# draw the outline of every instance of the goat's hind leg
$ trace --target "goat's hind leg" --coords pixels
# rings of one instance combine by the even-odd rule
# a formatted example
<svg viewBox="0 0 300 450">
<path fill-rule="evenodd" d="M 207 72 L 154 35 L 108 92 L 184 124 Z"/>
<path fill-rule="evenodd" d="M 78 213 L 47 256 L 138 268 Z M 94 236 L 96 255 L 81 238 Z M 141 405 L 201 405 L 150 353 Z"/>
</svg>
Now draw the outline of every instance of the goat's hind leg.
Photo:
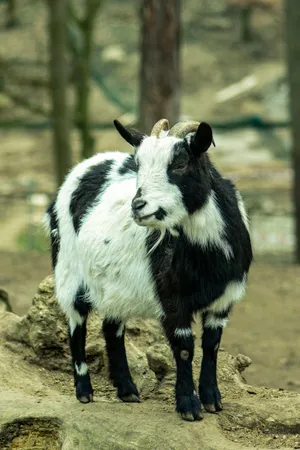
<svg viewBox="0 0 300 450">
<path fill-rule="evenodd" d="M 125 336 L 125 327 L 121 321 L 112 319 L 105 318 L 103 322 L 102 329 L 106 343 L 106 347 L 109 364 L 109 373 L 114 385 L 117 389 L 117 396 L 124 402 L 140 402 L 137 388 L 132 379 L 129 368 L 126 354 L 124 338 Z"/>
<path fill-rule="evenodd" d="M 86 326 L 88 314 L 90 306 L 85 299 L 85 293 L 79 289 L 74 304 L 74 308 L 69 315 L 69 331 L 70 345 L 74 371 L 74 379 L 77 399 L 82 403 L 88 403 L 93 401 L 93 389 L 91 383 L 87 365 L 86 362 L 85 345 L 86 341 Z"/>
</svg>

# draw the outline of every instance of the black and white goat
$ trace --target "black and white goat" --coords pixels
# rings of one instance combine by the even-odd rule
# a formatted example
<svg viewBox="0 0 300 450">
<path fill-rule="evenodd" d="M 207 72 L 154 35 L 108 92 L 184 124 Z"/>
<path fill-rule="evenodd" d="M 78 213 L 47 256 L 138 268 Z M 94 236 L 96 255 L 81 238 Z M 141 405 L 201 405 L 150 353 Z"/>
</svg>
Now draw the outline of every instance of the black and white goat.
<svg viewBox="0 0 300 450">
<path fill-rule="evenodd" d="M 201 416 L 201 402 L 207 411 L 214 412 L 222 409 L 216 374 L 217 354 L 222 333 L 233 305 L 244 295 L 252 254 L 247 217 L 241 196 L 232 183 L 221 176 L 211 163 L 206 153 L 213 141 L 212 129 L 207 123 L 189 122 L 178 123 L 169 131 L 167 119 L 161 119 L 154 127 L 150 137 L 126 128 L 117 121 L 113 122 L 121 136 L 136 149 L 134 155 L 118 152 L 101 153 L 79 163 L 69 174 L 47 212 L 50 231 L 57 298 L 69 321 L 70 343 L 73 362 L 77 400 L 86 403 L 93 400 L 93 392 L 85 356 L 86 323 L 90 309 L 96 308 L 104 315 L 103 328 L 111 376 L 119 398 L 124 401 L 139 402 L 139 394 L 129 372 L 124 343 L 125 324 L 127 320 L 134 317 L 159 319 L 173 352 L 177 367 L 176 398 L 176 409 L 185 420 L 199 420 Z M 202 348 L 203 357 L 199 383 L 199 398 L 195 390 L 192 373 L 194 342 L 191 325 L 196 312 L 201 312 L 203 324 Z"/>
</svg>

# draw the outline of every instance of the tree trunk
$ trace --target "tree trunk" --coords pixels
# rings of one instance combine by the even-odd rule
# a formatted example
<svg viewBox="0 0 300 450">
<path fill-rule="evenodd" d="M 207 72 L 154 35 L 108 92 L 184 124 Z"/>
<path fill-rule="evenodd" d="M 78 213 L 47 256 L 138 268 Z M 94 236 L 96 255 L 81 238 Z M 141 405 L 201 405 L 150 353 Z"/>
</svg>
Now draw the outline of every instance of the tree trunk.
<svg viewBox="0 0 300 450">
<path fill-rule="evenodd" d="M 89 108 L 90 80 L 90 70 L 92 51 L 94 26 L 96 17 L 104 0 L 85 0 L 85 9 L 83 13 L 83 17 L 79 17 L 71 2 L 69 4 L 69 33 L 69 42 L 73 55 L 73 59 L 75 71 L 75 76 L 74 80 L 76 91 L 76 100 L 75 123 L 81 137 L 81 158 L 83 159 L 92 156 L 94 152 L 94 138 L 91 133 L 90 129 Z M 75 32 L 74 36 L 77 36 L 77 40 L 73 38 L 73 32 Z"/>
<path fill-rule="evenodd" d="M 141 12 L 141 53 L 140 84 L 139 125 L 143 131 L 149 133 L 156 121 L 164 117 L 170 121 L 170 126 L 179 121 L 180 106 L 179 102 L 180 96 L 180 78 L 179 74 L 180 54 L 180 0 L 143 0 Z"/>
<path fill-rule="evenodd" d="M 290 97 L 290 104 L 292 131 L 292 140 L 293 144 L 292 157 L 292 163 L 294 172 L 293 198 L 295 206 L 295 224 L 296 246 L 296 259 L 297 263 L 300 263 L 300 128 L 299 124 L 300 112 L 300 42 L 299 35 L 300 13 L 300 4 L 299 0 L 286 0 L 286 48 Z"/>
<path fill-rule="evenodd" d="M 6 28 L 12 28 L 18 25 L 18 22 L 16 14 L 16 0 L 7 0 L 7 13 Z"/>
<path fill-rule="evenodd" d="M 51 87 L 52 107 L 53 143 L 56 174 L 58 186 L 62 183 L 67 173 L 72 165 L 72 159 L 70 143 L 70 124 L 67 100 L 68 76 L 68 69 L 66 56 L 67 42 L 66 30 L 67 12 L 67 0 L 48 0 L 50 22 L 49 26 L 50 38 L 50 68 L 49 66 Z"/>
<path fill-rule="evenodd" d="M 251 24 L 252 13 L 253 11 L 252 5 L 248 5 L 241 8 L 240 13 L 241 33 L 241 40 L 246 43 L 252 41 L 253 37 L 252 29 Z"/>
</svg>

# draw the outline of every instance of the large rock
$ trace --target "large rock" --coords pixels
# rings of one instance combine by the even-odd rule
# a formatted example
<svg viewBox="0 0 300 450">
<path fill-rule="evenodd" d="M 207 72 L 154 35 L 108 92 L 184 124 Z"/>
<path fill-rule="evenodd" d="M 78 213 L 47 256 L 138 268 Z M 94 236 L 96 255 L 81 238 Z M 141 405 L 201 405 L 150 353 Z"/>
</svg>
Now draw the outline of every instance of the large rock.
<svg viewBox="0 0 300 450">
<path fill-rule="evenodd" d="M 13 449 L 31 450 L 40 448 L 52 450 L 144 449 L 169 449 L 236 450 L 250 448 L 262 449 L 273 448 L 283 449 L 300 448 L 299 421 L 300 395 L 293 392 L 248 386 L 242 374 L 252 361 L 243 355 L 233 357 L 221 349 L 219 359 L 219 378 L 225 411 L 214 415 L 204 414 L 203 422 L 191 423 L 183 422 L 174 411 L 174 394 L 175 372 L 173 357 L 158 325 L 152 322 L 134 321 L 128 324 L 126 344 L 131 371 L 141 391 L 142 404 L 125 404 L 116 399 L 115 391 L 107 377 L 107 366 L 103 338 L 100 333 L 101 317 L 94 314 L 89 322 L 87 351 L 95 392 L 95 402 L 84 406 L 75 400 L 70 364 L 66 322 L 53 294 L 53 277 L 48 277 L 40 286 L 27 315 L 21 318 L 9 312 L 0 314 L 0 450 Z M 198 378 L 201 359 L 200 348 L 196 348 L 194 364 L 195 384 Z"/>
</svg>

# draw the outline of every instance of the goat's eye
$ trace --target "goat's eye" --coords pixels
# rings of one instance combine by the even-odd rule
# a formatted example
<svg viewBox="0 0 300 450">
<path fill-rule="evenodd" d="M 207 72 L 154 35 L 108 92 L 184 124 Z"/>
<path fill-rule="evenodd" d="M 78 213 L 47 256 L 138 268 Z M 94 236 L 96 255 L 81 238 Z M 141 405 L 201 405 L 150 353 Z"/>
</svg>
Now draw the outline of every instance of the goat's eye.
<svg viewBox="0 0 300 450">
<path fill-rule="evenodd" d="M 172 165 L 172 171 L 176 172 L 180 172 L 184 171 L 187 167 L 187 163 L 183 163 L 184 162 L 180 163 L 177 163 Z"/>
<path fill-rule="evenodd" d="M 182 172 L 186 170 L 187 169 L 189 160 L 188 155 L 183 154 L 175 158 L 174 159 L 171 165 L 171 170 L 174 172 Z"/>
</svg>

